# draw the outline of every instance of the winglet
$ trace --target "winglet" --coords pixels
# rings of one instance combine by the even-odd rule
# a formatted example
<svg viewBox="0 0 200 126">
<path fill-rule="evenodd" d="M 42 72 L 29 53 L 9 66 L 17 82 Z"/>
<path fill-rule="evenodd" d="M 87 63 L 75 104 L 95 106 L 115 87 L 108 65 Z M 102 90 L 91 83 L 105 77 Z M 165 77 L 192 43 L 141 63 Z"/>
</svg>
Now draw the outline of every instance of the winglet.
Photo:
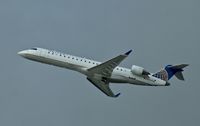
<svg viewBox="0 0 200 126">
<path fill-rule="evenodd" d="M 119 93 L 114 96 L 117 97 L 122 93 Z"/>
<path fill-rule="evenodd" d="M 128 56 L 132 51 L 133 50 L 130 50 L 124 54 Z"/>
</svg>

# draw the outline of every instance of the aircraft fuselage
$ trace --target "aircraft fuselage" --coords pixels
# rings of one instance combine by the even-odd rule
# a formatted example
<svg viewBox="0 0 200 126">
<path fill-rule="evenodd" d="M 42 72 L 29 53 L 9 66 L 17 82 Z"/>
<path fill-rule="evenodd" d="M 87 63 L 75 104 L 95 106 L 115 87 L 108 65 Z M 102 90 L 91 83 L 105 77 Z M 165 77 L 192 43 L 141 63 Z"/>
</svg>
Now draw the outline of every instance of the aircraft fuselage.
<svg viewBox="0 0 200 126">
<path fill-rule="evenodd" d="M 38 48 L 32 48 L 34 49 L 25 50 L 18 53 L 20 55 L 28 59 L 39 62 L 56 66 L 65 68 L 79 72 L 87 76 L 92 76 L 88 73 L 88 69 L 96 66 L 102 63 L 100 62 L 88 59 L 70 55 L 61 53 L 59 52 L 46 49 Z M 152 75 L 146 76 L 140 76 L 134 75 L 131 71 L 131 69 L 129 69 L 122 67 L 117 66 L 113 71 L 111 76 L 110 78 L 106 78 L 112 83 L 128 83 L 137 85 L 152 86 L 166 86 L 166 84 L 167 82 L 158 78 L 151 76 Z M 91 75 L 96 78 L 101 77 L 103 77 L 97 74 L 95 75 Z"/>
</svg>

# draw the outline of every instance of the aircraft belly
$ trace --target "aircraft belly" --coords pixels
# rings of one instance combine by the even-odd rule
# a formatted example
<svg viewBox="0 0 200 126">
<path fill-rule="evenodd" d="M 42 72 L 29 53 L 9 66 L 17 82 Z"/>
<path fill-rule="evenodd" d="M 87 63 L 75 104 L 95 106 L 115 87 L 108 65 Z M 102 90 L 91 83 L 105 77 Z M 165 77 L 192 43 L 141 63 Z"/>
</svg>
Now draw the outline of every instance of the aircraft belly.
<svg viewBox="0 0 200 126">
<path fill-rule="evenodd" d="M 119 75 L 112 75 L 110 79 L 110 82 L 113 83 L 128 83 L 127 79 L 126 78 L 126 77 Z"/>
<path fill-rule="evenodd" d="M 83 66 L 76 65 L 75 63 L 71 63 L 66 61 L 63 59 L 56 59 L 50 58 L 46 56 L 34 55 L 27 55 L 26 58 L 31 60 L 47 64 L 56 66 L 66 68 L 68 69 L 77 71 L 83 73 L 84 75 L 86 71 Z"/>
<path fill-rule="evenodd" d="M 166 82 L 161 80 L 155 80 L 150 78 L 152 77 L 148 78 L 136 77 L 129 77 L 129 83 L 136 85 L 149 86 L 163 86 L 167 83 Z"/>
<path fill-rule="evenodd" d="M 147 85 L 147 84 L 141 81 L 135 79 L 131 79 L 131 78 L 120 75 L 112 75 L 110 79 L 110 82 L 113 83 L 128 83 L 136 85 Z"/>
<path fill-rule="evenodd" d="M 60 67 L 66 68 L 72 70 L 74 70 L 80 72 L 84 74 L 85 72 L 85 71 L 84 67 L 79 65 L 75 63 L 71 63 L 64 60 L 57 60 L 46 58 L 44 58 L 47 64 L 54 65 Z"/>
</svg>

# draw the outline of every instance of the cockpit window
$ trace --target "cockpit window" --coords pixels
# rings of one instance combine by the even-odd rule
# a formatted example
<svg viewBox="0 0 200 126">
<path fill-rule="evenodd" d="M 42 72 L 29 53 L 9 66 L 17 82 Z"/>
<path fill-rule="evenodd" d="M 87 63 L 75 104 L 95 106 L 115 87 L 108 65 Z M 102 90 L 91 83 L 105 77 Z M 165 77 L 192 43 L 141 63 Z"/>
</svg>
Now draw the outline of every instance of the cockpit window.
<svg viewBox="0 0 200 126">
<path fill-rule="evenodd" d="M 37 50 L 37 48 L 31 48 L 31 50 Z"/>
</svg>

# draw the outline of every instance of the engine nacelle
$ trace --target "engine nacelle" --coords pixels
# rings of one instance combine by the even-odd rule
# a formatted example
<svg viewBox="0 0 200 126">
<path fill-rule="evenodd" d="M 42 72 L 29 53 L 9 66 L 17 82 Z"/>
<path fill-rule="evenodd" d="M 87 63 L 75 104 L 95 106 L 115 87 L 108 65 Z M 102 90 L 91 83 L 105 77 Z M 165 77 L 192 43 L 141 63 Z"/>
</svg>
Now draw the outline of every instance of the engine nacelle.
<svg viewBox="0 0 200 126">
<path fill-rule="evenodd" d="M 143 68 L 135 65 L 133 65 L 131 69 L 131 72 L 136 75 L 149 75 L 150 73 Z"/>
</svg>

